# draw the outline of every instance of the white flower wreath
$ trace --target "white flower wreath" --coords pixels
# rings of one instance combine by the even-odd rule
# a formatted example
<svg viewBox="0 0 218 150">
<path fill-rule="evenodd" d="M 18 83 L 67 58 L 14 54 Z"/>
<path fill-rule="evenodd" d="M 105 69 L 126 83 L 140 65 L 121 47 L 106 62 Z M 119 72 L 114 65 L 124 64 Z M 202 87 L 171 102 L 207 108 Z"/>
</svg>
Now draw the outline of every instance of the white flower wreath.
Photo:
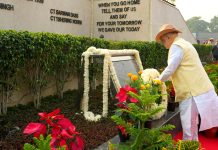
<svg viewBox="0 0 218 150">
<path fill-rule="evenodd" d="M 121 88 L 118 78 L 115 72 L 115 70 L 110 59 L 112 55 L 134 55 L 137 64 L 141 71 L 142 70 L 143 70 L 142 64 L 140 59 L 139 52 L 136 50 L 125 50 L 127 49 L 121 50 L 115 50 L 101 49 L 97 49 L 94 47 L 89 47 L 82 55 L 84 58 L 85 63 L 84 64 L 84 89 L 83 98 L 81 104 L 81 108 L 84 113 L 85 118 L 90 121 L 98 121 L 103 115 L 103 117 L 107 117 L 108 111 L 108 98 L 109 78 L 109 69 L 113 81 L 114 81 L 117 91 Z M 94 113 L 90 111 L 88 111 L 89 93 L 90 88 L 89 85 L 89 57 L 94 54 L 97 55 L 102 55 L 106 56 L 104 57 L 103 76 L 103 108 L 102 115 L 94 115 Z"/>
<path fill-rule="evenodd" d="M 153 104 L 153 108 L 162 107 L 163 109 L 152 117 L 153 120 L 160 119 L 165 113 L 167 109 L 168 99 L 166 88 L 166 87 L 165 83 L 162 83 L 161 86 L 162 86 L 161 88 L 162 100 L 160 105 L 158 105 L 155 103 Z M 147 69 L 143 70 L 143 71 L 141 75 L 142 78 L 144 83 L 147 83 L 160 76 L 160 73 L 155 69 Z"/>
</svg>

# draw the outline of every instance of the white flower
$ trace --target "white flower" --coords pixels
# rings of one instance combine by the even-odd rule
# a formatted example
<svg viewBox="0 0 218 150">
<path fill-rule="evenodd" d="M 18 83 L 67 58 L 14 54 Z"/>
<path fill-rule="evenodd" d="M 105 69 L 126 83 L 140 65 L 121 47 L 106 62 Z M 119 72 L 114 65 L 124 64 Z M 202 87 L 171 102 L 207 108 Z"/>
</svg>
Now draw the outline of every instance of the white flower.
<svg viewBox="0 0 218 150">
<path fill-rule="evenodd" d="M 152 81 L 154 79 L 159 77 L 160 75 L 160 74 L 156 69 L 150 68 L 151 69 L 147 69 L 143 70 L 142 74 L 141 75 L 142 78 L 144 83 L 146 83 Z"/>
<path fill-rule="evenodd" d="M 96 115 L 96 117 L 93 113 L 93 112 L 88 111 L 84 113 L 84 116 L 87 120 L 92 121 L 97 121 L 101 119 L 101 115 Z"/>
<path fill-rule="evenodd" d="M 97 121 L 101 119 L 101 115 L 96 115 L 95 117 L 95 121 Z"/>
</svg>

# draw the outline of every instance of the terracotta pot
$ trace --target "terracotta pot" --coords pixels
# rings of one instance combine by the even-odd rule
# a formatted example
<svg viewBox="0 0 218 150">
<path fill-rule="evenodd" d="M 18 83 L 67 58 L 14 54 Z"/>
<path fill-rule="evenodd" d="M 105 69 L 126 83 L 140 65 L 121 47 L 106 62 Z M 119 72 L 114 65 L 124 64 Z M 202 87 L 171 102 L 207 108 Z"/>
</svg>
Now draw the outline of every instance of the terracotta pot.
<svg viewBox="0 0 218 150">
<path fill-rule="evenodd" d="M 214 127 L 210 129 L 204 131 L 205 136 L 209 138 L 215 138 L 217 134 L 218 128 L 216 127 Z"/>
</svg>

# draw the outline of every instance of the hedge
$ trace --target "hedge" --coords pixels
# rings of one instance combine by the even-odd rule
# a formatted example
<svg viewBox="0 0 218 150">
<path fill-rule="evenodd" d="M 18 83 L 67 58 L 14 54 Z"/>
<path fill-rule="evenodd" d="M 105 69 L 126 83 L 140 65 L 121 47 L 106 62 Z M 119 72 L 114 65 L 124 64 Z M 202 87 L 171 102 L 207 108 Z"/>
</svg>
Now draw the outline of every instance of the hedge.
<svg viewBox="0 0 218 150">
<path fill-rule="evenodd" d="M 91 46 L 95 46 L 96 48 L 117 49 L 135 49 L 139 51 L 144 68 L 161 68 L 166 66 L 167 54 L 167 50 L 159 44 L 155 42 L 129 41 L 122 42 L 86 37 L 77 37 L 70 35 L 66 35 L 51 33 L 33 33 L 25 31 L 24 32 L 0 30 L 0 92 L 2 93 L 0 99 L 0 114 L 5 114 L 7 111 L 6 105 L 12 92 L 24 84 L 28 85 L 31 92 L 34 97 L 35 106 L 39 108 L 41 96 L 41 92 L 49 81 L 48 78 L 52 76 L 56 78 L 57 92 L 62 97 L 63 86 L 69 76 L 73 74 L 80 73 L 82 69 L 81 66 L 81 54 Z M 209 55 L 211 50 L 211 46 L 199 45 L 194 45 L 197 49 L 202 60 L 203 61 L 209 61 Z M 21 76 L 21 82 L 17 82 L 17 75 Z"/>
</svg>

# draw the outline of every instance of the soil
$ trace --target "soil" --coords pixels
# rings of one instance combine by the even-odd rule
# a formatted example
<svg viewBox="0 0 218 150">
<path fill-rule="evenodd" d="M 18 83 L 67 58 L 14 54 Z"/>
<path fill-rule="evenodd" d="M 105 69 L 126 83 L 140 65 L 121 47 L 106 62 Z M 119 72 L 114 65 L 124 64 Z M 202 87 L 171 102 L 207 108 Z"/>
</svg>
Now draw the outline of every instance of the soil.
<svg viewBox="0 0 218 150">
<path fill-rule="evenodd" d="M 83 115 L 80 113 L 79 106 L 80 101 L 78 99 L 78 91 L 68 91 L 64 93 L 64 99 L 57 98 L 57 96 L 52 96 L 43 98 L 40 109 L 34 108 L 32 103 L 25 105 L 19 105 L 15 107 L 8 108 L 8 114 L 0 117 L 0 150 L 22 150 L 24 143 L 32 143 L 32 136 L 28 136 L 21 134 L 26 125 L 30 122 L 40 122 L 39 119 L 38 112 L 50 112 L 57 108 L 61 108 L 61 113 L 71 120 L 76 127 L 76 131 L 80 133 L 84 141 L 85 145 L 85 150 L 90 150 L 95 148 L 107 141 L 111 138 L 118 134 L 115 123 L 109 118 L 113 113 L 116 107 L 115 104 L 117 100 L 109 99 L 109 113 L 108 118 L 104 118 L 97 122 L 90 122 L 84 119 Z M 97 90 L 90 93 L 89 109 L 95 113 L 101 114 L 102 110 L 102 96 L 101 91 Z"/>
</svg>

